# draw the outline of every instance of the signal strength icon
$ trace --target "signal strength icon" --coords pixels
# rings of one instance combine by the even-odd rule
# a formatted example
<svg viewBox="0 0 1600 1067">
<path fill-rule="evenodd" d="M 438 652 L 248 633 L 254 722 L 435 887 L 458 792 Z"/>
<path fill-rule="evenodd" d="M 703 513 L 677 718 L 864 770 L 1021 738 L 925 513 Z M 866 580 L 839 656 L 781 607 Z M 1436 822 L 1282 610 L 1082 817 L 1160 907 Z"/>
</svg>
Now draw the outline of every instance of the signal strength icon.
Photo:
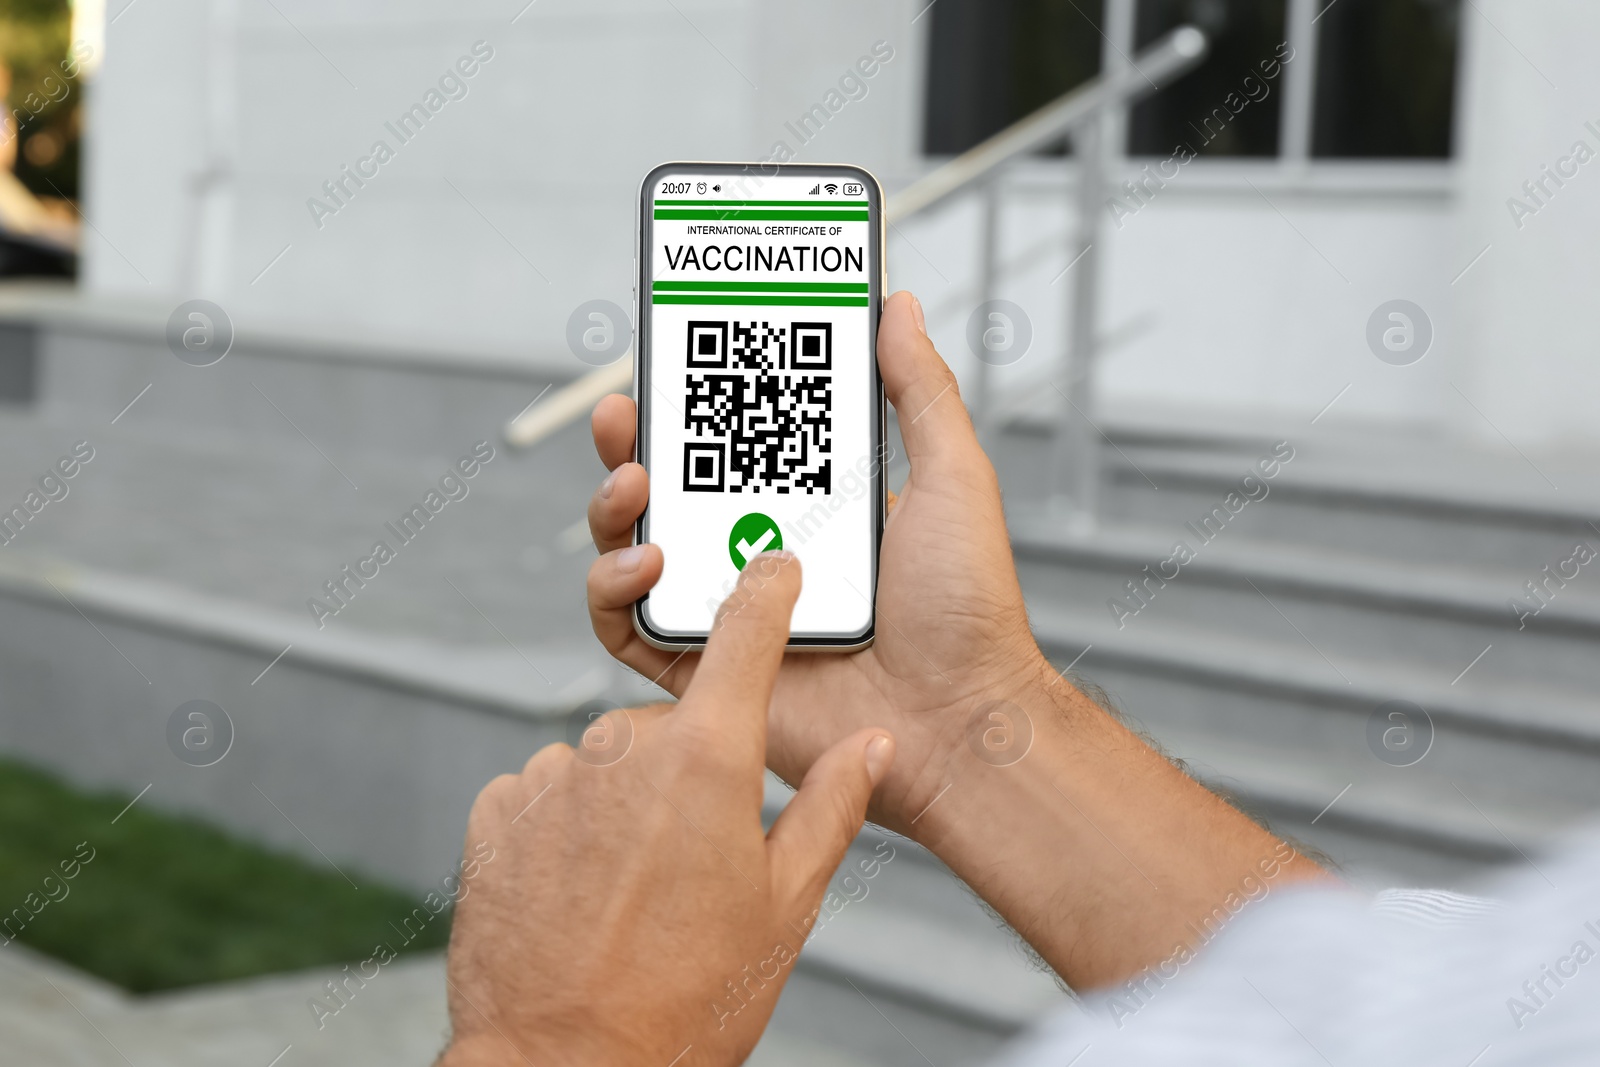
<svg viewBox="0 0 1600 1067">
<path fill-rule="evenodd" d="M 809 195 L 815 196 L 820 194 L 821 188 L 820 184 L 809 191 Z"/>
<path fill-rule="evenodd" d="M 838 192 L 838 185 L 829 183 L 823 187 L 829 196 L 834 195 Z"/>
</svg>

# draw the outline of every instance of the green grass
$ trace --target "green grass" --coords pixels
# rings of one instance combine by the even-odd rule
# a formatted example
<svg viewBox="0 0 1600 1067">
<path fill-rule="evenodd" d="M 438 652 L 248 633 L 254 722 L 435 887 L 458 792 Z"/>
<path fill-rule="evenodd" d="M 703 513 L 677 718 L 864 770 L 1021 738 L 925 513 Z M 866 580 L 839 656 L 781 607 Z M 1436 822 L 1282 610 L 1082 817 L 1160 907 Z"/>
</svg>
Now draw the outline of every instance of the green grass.
<svg viewBox="0 0 1600 1067">
<path fill-rule="evenodd" d="M 380 941 L 404 951 L 442 947 L 448 941 L 449 911 L 437 917 L 405 949 L 395 929 L 420 901 L 352 871 L 357 891 L 337 872 L 233 837 L 200 821 L 158 812 L 148 796 L 112 824 L 132 795 L 82 793 L 48 774 L 8 760 L 0 760 L 0 921 L 20 908 L 29 921 L 20 931 L 14 917 L 9 928 L 19 942 L 138 993 L 367 959 Z M 71 860 L 82 841 L 96 852 L 71 881 L 63 878 L 60 863 Z M 47 897 L 45 877 L 53 875 L 47 891 L 60 899 L 38 906 Z"/>
</svg>

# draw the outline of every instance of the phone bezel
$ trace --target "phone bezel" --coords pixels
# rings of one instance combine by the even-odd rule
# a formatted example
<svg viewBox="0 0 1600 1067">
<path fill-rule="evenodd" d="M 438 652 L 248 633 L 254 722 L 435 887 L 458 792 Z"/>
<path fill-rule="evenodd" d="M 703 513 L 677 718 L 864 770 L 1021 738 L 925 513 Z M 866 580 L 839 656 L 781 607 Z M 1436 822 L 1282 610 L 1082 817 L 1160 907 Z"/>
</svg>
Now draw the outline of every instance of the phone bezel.
<svg viewBox="0 0 1600 1067">
<path fill-rule="evenodd" d="M 873 517 L 870 590 L 871 608 L 864 631 L 851 635 L 791 634 L 788 648 L 846 652 L 868 648 L 875 640 L 877 579 L 886 512 L 885 452 L 886 400 L 876 358 L 878 332 L 887 277 L 883 254 L 886 232 L 883 191 L 875 176 L 860 166 L 844 164 L 721 163 L 680 161 L 655 166 L 642 180 L 637 205 L 634 286 L 635 331 L 633 388 L 637 414 L 636 459 L 649 471 L 650 365 L 651 309 L 650 246 L 653 230 L 653 189 L 662 178 L 681 171 L 695 175 L 742 177 L 763 176 L 857 176 L 867 192 L 869 207 L 869 318 L 870 383 L 877 403 L 869 403 L 872 448 L 877 459 L 872 466 Z M 647 618 L 648 593 L 635 602 L 632 613 L 635 631 L 649 646 L 669 651 L 702 649 L 710 633 L 680 633 L 659 631 Z M 635 544 L 647 543 L 650 510 L 648 504 L 635 526 Z"/>
</svg>

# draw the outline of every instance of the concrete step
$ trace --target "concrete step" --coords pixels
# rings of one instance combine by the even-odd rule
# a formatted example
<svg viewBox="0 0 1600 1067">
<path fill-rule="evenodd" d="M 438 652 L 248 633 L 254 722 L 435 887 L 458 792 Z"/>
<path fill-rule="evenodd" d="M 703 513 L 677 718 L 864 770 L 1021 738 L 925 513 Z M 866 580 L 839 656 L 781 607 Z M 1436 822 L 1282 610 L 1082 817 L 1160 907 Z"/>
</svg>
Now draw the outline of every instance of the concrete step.
<svg viewBox="0 0 1600 1067">
<path fill-rule="evenodd" d="M 1537 469 L 1521 456 L 1456 442 L 1398 440 L 1307 433 L 1288 436 L 1296 456 L 1264 484 L 1269 494 L 1229 519 L 1224 535 L 1440 566 L 1491 567 L 1519 573 L 1518 588 L 1544 567 L 1569 557 L 1577 540 L 1600 547 L 1600 488 L 1588 457 L 1540 458 Z M 1108 521 L 1143 524 L 1180 535 L 1185 525 L 1212 513 L 1272 449 L 1272 442 L 1215 436 L 1209 443 L 1190 436 L 1171 442 L 1147 432 L 1124 433 L 1112 427 L 1103 455 L 1104 475 L 1100 512 Z M 1048 493 L 1049 438 L 1024 428 L 994 435 L 989 444 L 1011 503 L 1036 504 Z M 1559 483 L 1547 481 L 1540 470 L 1559 475 Z"/>
<path fill-rule="evenodd" d="M 1238 768 L 1242 792 L 1279 811 L 1304 817 L 1319 798 L 1326 805 L 1346 783 L 1399 779 L 1419 795 L 1392 805 L 1392 820 L 1350 820 L 1332 811 L 1323 819 L 1358 836 L 1403 840 L 1426 852 L 1479 864 L 1507 858 L 1490 837 L 1464 836 L 1463 790 L 1494 828 L 1531 835 L 1513 845 L 1529 851 L 1543 839 L 1538 828 L 1558 829 L 1600 808 L 1600 719 L 1588 694 L 1516 685 L 1466 684 L 1396 665 L 1335 667 L 1303 642 L 1240 638 L 1195 626 L 1151 621 L 1151 625 L 1110 632 L 1098 616 L 1035 602 L 1029 607 L 1036 634 L 1057 663 L 1075 662 L 1076 673 L 1105 688 L 1114 704 L 1160 742 L 1170 736 L 1233 756 L 1217 765 Z M 1431 722 L 1434 740 L 1419 764 L 1405 769 L 1379 761 L 1368 739 L 1369 721 L 1383 704 L 1398 699 L 1422 708 Z M 1268 753 L 1254 761 L 1241 759 L 1240 753 Z"/>
<path fill-rule="evenodd" d="M 1526 572 L 1529 579 L 1546 564 L 1568 557 L 1575 541 L 1600 542 L 1592 521 L 1600 509 L 1582 495 L 1562 498 L 1533 491 L 1510 492 L 1490 478 L 1483 484 L 1452 484 L 1427 467 L 1380 476 L 1370 466 L 1341 464 L 1331 456 L 1325 465 L 1316 464 L 1317 454 L 1310 446 L 1299 459 L 1313 460 L 1300 468 L 1286 466 L 1261 508 L 1252 505 L 1243 516 L 1249 536 L 1430 564 L 1501 567 Z M 1219 458 L 1159 452 L 1134 456 L 1161 488 L 1153 491 L 1138 472 L 1123 468 L 1115 479 L 1110 509 L 1131 518 L 1163 519 L 1178 525 L 1211 513 L 1251 468 Z"/>
<path fill-rule="evenodd" d="M 1470 665 L 1472 679 L 1584 690 L 1600 683 L 1600 576 L 1583 567 L 1564 589 L 1549 585 L 1544 602 L 1530 597 L 1521 616 L 1509 604 L 1521 581 L 1516 572 L 1404 562 L 1334 550 L 1224 536 L 1207 543 L 1191 529 L 1167 536 L 1152 526 L 1106 525 L 1089 537 L 1069 537 L 1045 517 L 1024 511 L 1010 519 L 1019 572 L 1030 595 L 1091 613 L 1103 612 L 1108 630 L 1134 629 L 1159 619 L 1225 632 L 1244 639 L 1304 640 L 1345 670 L 1368 664 L 1413 667 L 1451 680 Z M 1176 540 L 1194 553 L 1188 564 L 1175 557 Z M 1600 556 L 1588 565 L 1600 572 Z"/>
</svg>

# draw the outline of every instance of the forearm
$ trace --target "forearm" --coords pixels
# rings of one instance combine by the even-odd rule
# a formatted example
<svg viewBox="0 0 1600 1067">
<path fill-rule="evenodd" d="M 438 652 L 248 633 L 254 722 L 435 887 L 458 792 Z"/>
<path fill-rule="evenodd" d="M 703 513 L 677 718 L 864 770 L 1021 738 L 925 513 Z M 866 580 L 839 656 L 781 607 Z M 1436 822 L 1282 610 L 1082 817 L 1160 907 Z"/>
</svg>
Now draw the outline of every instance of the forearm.
<svg viewBox="0 0 1600 1067">
<path fill-rule="evenodd" d="M 1023 758 L 1000 767 L 962 746 L 947 762 L 948 790 L 908 828 L 1003 916 L 1071 986 L 1084 989 L 1109 985 L 1207 940 L 1244 903 L 1292 882 L 1328 877 L 1324 871 L 1180 771 L 1091 700 L 1059 678 L 1041 660 L 1038 681 L 1009 699 L 1030 721 L 1034 739 Z"/>
</svg>

